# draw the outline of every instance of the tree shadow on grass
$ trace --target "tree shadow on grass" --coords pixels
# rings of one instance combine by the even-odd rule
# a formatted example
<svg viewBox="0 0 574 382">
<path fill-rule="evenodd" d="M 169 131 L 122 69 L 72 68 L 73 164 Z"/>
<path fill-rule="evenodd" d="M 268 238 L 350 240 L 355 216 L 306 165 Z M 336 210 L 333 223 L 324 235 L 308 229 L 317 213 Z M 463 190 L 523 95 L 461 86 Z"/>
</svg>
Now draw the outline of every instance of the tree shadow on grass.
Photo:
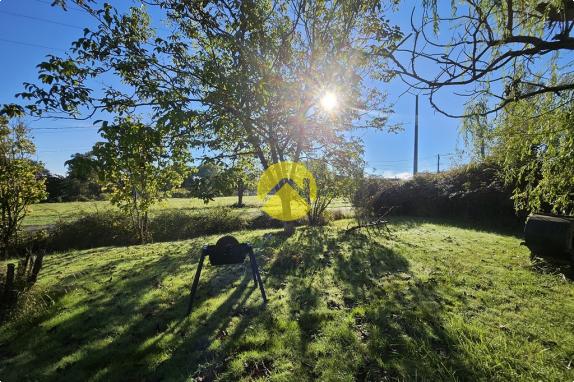
<svg viewBox="0 0 574 382">
<path fill-rule="evenodd" d="M 475 219 L 465 218 L 435 218 L 398 215 L 390 217 L 390 227 L 401 230 L 415 228 L 423 224 L 433 224 L 446 227 L 453 227 L 480 232 L 490 233 L 519 238 L 523 238 L 524 221 L 518 218 L 506 218 L 494 220 Z"/>
<path fill-rule="evenodd" d="M 303 283 L 291 289 L 290 299 L 291 311 L 298 311 L 298 320 L 302 342 L 301 351 L 313 360 L 314 366 L 308 368 L 309 379 L 329 379 L 334 376 L 347 375 L 355 380 L 409 380 L 420 379 L 439 380 L 476 377 L 474 369 L 465 362 L 455 340 L 444 328 L 441 314 L 445 308 L 433 282 L 422 283 L 410 272 L 409 263 L 403 256 L 361 232 L 329 234 L 324 230 L 310 230 L 300 236 L 299 248 L 313 248 L 314 256 L 307 252 L 300 263 L 303 268 L 321 274 L 331 268 L 333 272 L 333 286 L 339 288 L 343 298 L 342 306 L 336 303 L 325 305 L 325 300 L 331 298 L 316 284 L 307 285 Z M 357 343 L 345 339 L 348 328 L 356 333 Z M 354 318 L 350 328 L 344 324 L 349 314 Z"/>
<path fill-rule="evenodd" d="M 570 281 L 574 281 L 574 257 L 571 259 L 567 259 L 565 255 L 564 258 L 540 257 L 531 252 L 530 259 L 531 263 L 530 267 L 532 271 L 541 274 L 549 274 L 558 276 Z"/>
<path fill-rule="evenodd" d="M 235 313 L 232 308 L 242 306 L 254 289 L 251 274 L 246 274 L 244 267 L 216 269 L 205 268 L 196 299 L 196 310 L 188 319 L 184 315 L 191 281 L 197 264 L 197 252 L 192 261 L 186 256 L 163 256 L 138 263 L 137 270 L 114 269 L 122 260 L 104 264 L 61 278 L 59 287 L 52 292 L 56 301 L 55 310 L 65 308 L 59 312 L 51 311 L 39 318 L 32 324 L 23 322 L 15 327 L 15 333 L 22 334 L 18 339 L 11 339 L 22 354 L 11 352 L 12 358 L 0 370 L 8 371 L 20 380 L 26 375 L 32 379 L 55 380 L 85 380 L 91 377 L 97 380 L 157 380 L 151 377 L 174 372 L 184 381 L 192 374 L 199 361 L 210 355 L 205 350 Z M 215 309 L 201 309 L 207 297 L 221 293 L 228 294 Z M 186 280 L 186 288 L 176 287 L 163 291 L 163 285 L 171 276 L 180 276 Z M 59 300 L 67 298 L 66 285 L 72 285 L 80 296 L 72 303 L 57 304 Z M 178 350 L 164 360 L 169 344 Z M 98 289 L 84 286 L 94 282 L 104 284 Z M 34 337 L 40 337 L 44 340 L 37 344 Z"/>
<path fill-rule="evenodd" d="M 97 291 L 79 284 L 83 295 L 75 303 L 66 305 L 54 321 L 47 318 L 29 333 L 33 336 L 35 330 L 48 332 L 45 336 L 46 341 L 32 346 L 33 338 L 27 339 L 30 344 L 27 350 L 36 360 L 32 370 L 47 379 L 77 380 L 97 375 L 113 375 L 116 371 L 115 360 L 122 359 L 121 373 L 129 375 L 143 366 L 138 358 L 143 356 L 139 348 L 146 339 L 145 335 L 160 333 L 163 325 L 173 317 L 173 310 L 165 307 L 176 302 L 154 297 L 143 303 L 142 296 L 149 294 L 154 295 L 160 288 L 158 275 L 175 273 L 182 263 L 165 256 L 140 267 L 137 272 L 116 272 L 110 282 L 103 282 L 101 289 Z M 87 279 L 107 269 L 106 265 L 80 275 L 73 276 Z M 29 370 L 25 363 L 14 367 Z M 67 295 L 58 290 L 55 294 L 60 294 L 63 299 Z M 63 280 L 64 285 L 69 283 L 68 277 Z"/>
<path fill-rule="evenodd" d="M 201 379 L 207 381 L 219 378 L 235 379 L 263 376 L 255 363 L 245 362 L 240 375 L 229 371 L 229 364 L 244 354 L 260 352 L 267 363 L 266 373 L 271 373 L 275 357 L 289 357 L 283 360 L 297 370 L 289 371 L 305 380 L 328 379 L 333 375 L 347 375 L 353 380 L 452 379 L 456 376 L 472 379 L 477 376 L 472 367 L 465 364 L 455 341 L 444 328 L 442 316 L 445 307 L 434 282 L 421 283 L 411 274 L 407 260 L 382 244 L 360 233 L 342 235 L 331 227 L 302 229 L 296 238 L 287 239 L 279 235 L 270 235 L 254 240 L 270 300 L 270 308 L 262 309 L 259 291 L 255 289 L 250 272 L 241 267 L 206 267 L 202 274 L 194 311 L 190 317 L 184 317 L 189 291 L 199 256 L 199 244 L 194 242 L 193 260 L 186 255 L 171 256 L 169 247 L 163 255 L 138 262 L 134 271 L 121 266 L 121 258 L 93 267 L 88 271 L 61 279 L 65 283 L 81 285 L 97 276 L 103 287 L 99 290 L 89 290 L 77 301 L 68 305 L 55 323 L 48 316 L 26 329 L 30 331 L 18 340 L 27 354 L 9 359 L 13 376 L 28 374 L 31 379 L 56 380 L 132 380 L 145 381 Z M 252 325 L 292 350 L 274 349 L 271 338 L 260 343 L 243 340 Z M 170 277 L 185 279 L 185 289 L 179 283 L 169 287 Z M 34 337 L 42 337 L 46 342 L 36 343 Z M 296 336 L 290 338 L 292 326 L 297 331 Z M 281 330 L 276 326 L 280 320 L 285 325 Z M 347 342 L 348 334 L 349 330 L 354 340 Z"/>
<path fill-rule="evenodd" d="M 351 307 L 358 303 L 363 303 L 374 297 L 373 293 L 380 289 L 381 282 L 386 278 L 396 275 L 408 276 L 409 264 L 405 258 L 360 232 L 355 232 L 343 235 L 341 239 L 346 241 L 347 245 L 346 251 L 337 251 L 334 258 L 335 276 L 345 294 L 345 305 Z"/>
</svg>

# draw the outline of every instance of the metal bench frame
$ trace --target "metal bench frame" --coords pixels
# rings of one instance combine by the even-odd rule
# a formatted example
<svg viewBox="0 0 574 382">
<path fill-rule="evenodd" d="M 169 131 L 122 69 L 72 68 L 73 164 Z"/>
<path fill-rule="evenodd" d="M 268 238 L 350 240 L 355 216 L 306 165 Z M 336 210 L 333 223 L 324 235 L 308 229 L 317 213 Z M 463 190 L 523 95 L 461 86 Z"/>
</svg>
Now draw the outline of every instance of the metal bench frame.
<svg viewBox="0 0 574 382">
<path fill-rule="evenodd" d="M 261 292 L 264 304 L 268 303 L 266 294 L 254 253 L 253 248 L 250 244 L 238 244 L 245 249 L 250 260 L 253 278 L 256 288 L 258 285 Z M 209 256 L 209 246 L 204 246 L 202 250 L 198 266 L 195 275 L 190 294 L 188 307 L 186 315 L 187 316 L 191 313 L 196 292 L 198 287 L 201 271 L 203 267 L 204 261 L 207 256 Z"/>
</svg>

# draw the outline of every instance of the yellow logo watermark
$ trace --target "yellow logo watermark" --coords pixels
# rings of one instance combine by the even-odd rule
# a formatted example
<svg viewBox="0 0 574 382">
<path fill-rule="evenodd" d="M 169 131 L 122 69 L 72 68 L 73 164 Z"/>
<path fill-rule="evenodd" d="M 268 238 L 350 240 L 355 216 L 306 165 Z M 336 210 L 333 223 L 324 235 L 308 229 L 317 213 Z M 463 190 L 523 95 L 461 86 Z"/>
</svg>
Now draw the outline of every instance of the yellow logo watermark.
<svg viewBox="0 0 574 382">
<path fill-rule="evenodd" d="M 283 161 L 272 165 L 265 170 L 259 180 L 257 188 L 258 197 L 264 202 L 262 210 L 273 218 L 283 221 L 291 221 L 299 219 L 305 216 L 310 209 L 310 205 L 316 198 L 317 189 L 315 179 L 312 174 L 303 164 L 296 162 Z"/>
</svg>

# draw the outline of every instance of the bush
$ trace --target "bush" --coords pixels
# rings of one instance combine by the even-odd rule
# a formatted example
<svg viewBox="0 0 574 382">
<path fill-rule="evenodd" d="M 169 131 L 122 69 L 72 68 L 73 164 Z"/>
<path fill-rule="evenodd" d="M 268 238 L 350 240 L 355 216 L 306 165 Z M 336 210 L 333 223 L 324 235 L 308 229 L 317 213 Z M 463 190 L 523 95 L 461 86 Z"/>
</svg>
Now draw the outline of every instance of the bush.
<svg viewBox="0 0 574 382">
<path fill-rule="evenodd" d="M 137 233 L 133 228 L 131 220 L 124 214 L 114 211 L 107 211 L 88 214 L 72 222 L 61 222 L 48 232 L 47 238 L 45 232 L 39 233 L 26 241 L 27 247 L 46 249 L 52 251 L 61 251 L 71 249 L 83 249 L 107 246 L 123 246 L 137 244 Z M 229 208 L 212 208 L 199 213 L 191 214 L 178 211 L 168 211 L 158 214 L 150 220 L 150 230 L 152 241 L 159 242 L 189 239 L 204 235 L 224 233 L 243 229 L 247 227 L 247 222 L 240 213 Z"/>
<path fill-rule="evenodd" d="M 335 208 L 331 209 L 326 209 L 322 214 L 315 218 L 316 219 L 312 224 L 308 219 L 306 223 L 310 226 L 325 226 L 335 221 L 340 220 L 348 219 L 354 217 L 354 212 L 351 210 L 343 208 Z"/>
<path fill-rule="evenodd" d="M 164 212 L 154 217 L 150 224 L 150 230 L 153 241 L 167 241 L 188 239 L 204 235 L 223 233 L 244 229 L 247 225 L 246 221 L 239 212 L 229 208 L 221 208 L 210 209 L 192 215 L 177 211 L 170 211 Z"/>
<path fill-rule="evenodd" d="M 342 207 L 344 208 L 337 208 L 327 211 L 329 217 L 329 221 L 334 221 L 347 219 L 351 218 L 355 215 L 354 214 L 353 210 L 346 208 Z"/>
<path fill-rule="evenodd" d="M 22 255 L 28 252 L 36 252 L 41 250 L 54 251 L 63 251 L 71 249 L 84 249 L 108 246 L 124 246 L 138 244 L 137 234 L 132 225 L 130 218 L 118 211 L 106 211 L 87 214 L 74 221 L 57 223 L 54 228 L 47 230 L 42 230 L 27 234 L 18 249 L 18 253 Z M 152 242 L 158 242 L 184 240 L 206 235 L 221 234 L 247 229 L 259 229 L 282 228 L 284 223 L 271 218 L 267 214 L 246 215 L 243 211 L 228 207 L 218 207 L 201 210 L 194 213 L 170 210 L 157 214 L 151 218 L 149 227 Z M 326 212 L 325 223 L 329 221 L 348 217 L 349 211 L 334 210 Z M 307 219 L 303 218 L 293 223 L 298 226 L 306 224 Z"/>
<path fill-rule="evenodd" d="M 47 249 L 53 251 L 73 249 L 84 249 L 105 246 L 121 246 L 137 244 L 137 236 L 129 217 L 119 212 L 113 211 L 106 211 L 88 214 L 74 221 L 57 223 L 55 227 L 50 230 L 49 238 L 47 241 Z"/>
<path fill-rule="evenodd" d="M 40 229 L 33 231 L 23 231 L 20 235 L 19 241 L 15 249 L 14 253 L 14 257 L 24 256 L 29 253 L 37 253 L 43 250 L 47 249 L 50 238 L 50 231 L 46 229 Z"/>
<path fill-rule="evenodd" d="M 272 218 L 264 213 L 261 213 L 249 221 L 248 225 L 250 229 L 258 229 L 277 228 L 281 228 L 285 225 L 283 222 Z"/>
<path fill-rule="evenodd" d="M 480 163 L 474 163 L 438 174 L 420 174 L 408 181 L 380 180 L 376 183 L 377 191 L 373 194 L 373 182 L 362 188 L 360 197 L 355 197 L 355 206 L 362 200 L 367 202 L 368 207 L 372 212 L 381 214 L 388 207 L 395 206 L 394 214 L 427 217 L 438 217 L 483 220 L 504 218 L 505 219 L 515 219 L 516 215 L 511 198 L 512 192 L 511 187 L 505 186 L 499 175 L 499 168 L 494 162 L 487 161 Z"/>
</svg>

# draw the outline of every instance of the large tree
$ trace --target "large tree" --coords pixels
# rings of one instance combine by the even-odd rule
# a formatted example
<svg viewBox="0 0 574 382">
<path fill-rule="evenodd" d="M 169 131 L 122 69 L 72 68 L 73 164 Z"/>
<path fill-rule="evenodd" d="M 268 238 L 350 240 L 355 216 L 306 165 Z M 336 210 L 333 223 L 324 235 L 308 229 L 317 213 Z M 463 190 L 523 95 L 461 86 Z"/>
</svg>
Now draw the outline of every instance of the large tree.
<svg viewBox="0 0 574 382">
<path fill-rule="evenodd" d="M 71 156 L 71 158 L 64 163 L 67 168 L 67 177 L 86 182 L 93 182 L 97 181 L 100 164 L 92 151 L 84 153 L 76 153 Z"/>
<path fill-rule="evenodd" d="M 385 52 L 392 50 L 401 36 L 400 30 L 389 24 L 386 16 L 387 6 L 378 1 L 341 1 L 335 2 L 296 0 L 286 1 L 221 1 L 185 2 L 173 0 L 142 1 L 149 7 L 156 7 L 166 18 L 171 31 L 158 33 L 152 26 L 145 7 L 133 7 L 122 15 L 108 3 L 98 10 L 94 2 L 76 0 L 75 4 L 94 16 L 100 24 L 96 30 L 86 29 L 83 37 L 77 40 L 66 57 L 51 56 L 39 66 L 41 84 L 26 84 L 26 91 L 19 96 L 35 101 L 25 108 L 29 113 L 42 115 L 60 113 L 77 118 L 89 118 L 94 115 L 131 113 L 140 108 L 146 110 L 150 125 L 165 126 L 188 135 L 195 146 L 203 146 L 211 152 L 231 151 L 236 155 L 254 155 L 264 169 L 282 160 L 300 161 L 321 152 L 328 153 L 350 139 L 349 131 L 362 127 L 383 128 L 389 111 L 385 106 L 385 95 L 378 90 L 381 81 L 389 80 Z M 102 75 L 120 77 L 122 87 L 92 89 L 88 80 Z M 24 111 L 12 105 L 5 108 L 7 112 Z"/>
<path fill-rule="evenodd" d="M 92 151 L 84 153 L 76 153 L 72 155 L 70 159 L 65 162 L 67 169 L 67 176 L 65 180 L 65 193 L 64 197 L 68 200 L 94 199 L 100 197 L 101 193 L 101 186 L 99 183 L 100 164 Z"/>
</svg>

